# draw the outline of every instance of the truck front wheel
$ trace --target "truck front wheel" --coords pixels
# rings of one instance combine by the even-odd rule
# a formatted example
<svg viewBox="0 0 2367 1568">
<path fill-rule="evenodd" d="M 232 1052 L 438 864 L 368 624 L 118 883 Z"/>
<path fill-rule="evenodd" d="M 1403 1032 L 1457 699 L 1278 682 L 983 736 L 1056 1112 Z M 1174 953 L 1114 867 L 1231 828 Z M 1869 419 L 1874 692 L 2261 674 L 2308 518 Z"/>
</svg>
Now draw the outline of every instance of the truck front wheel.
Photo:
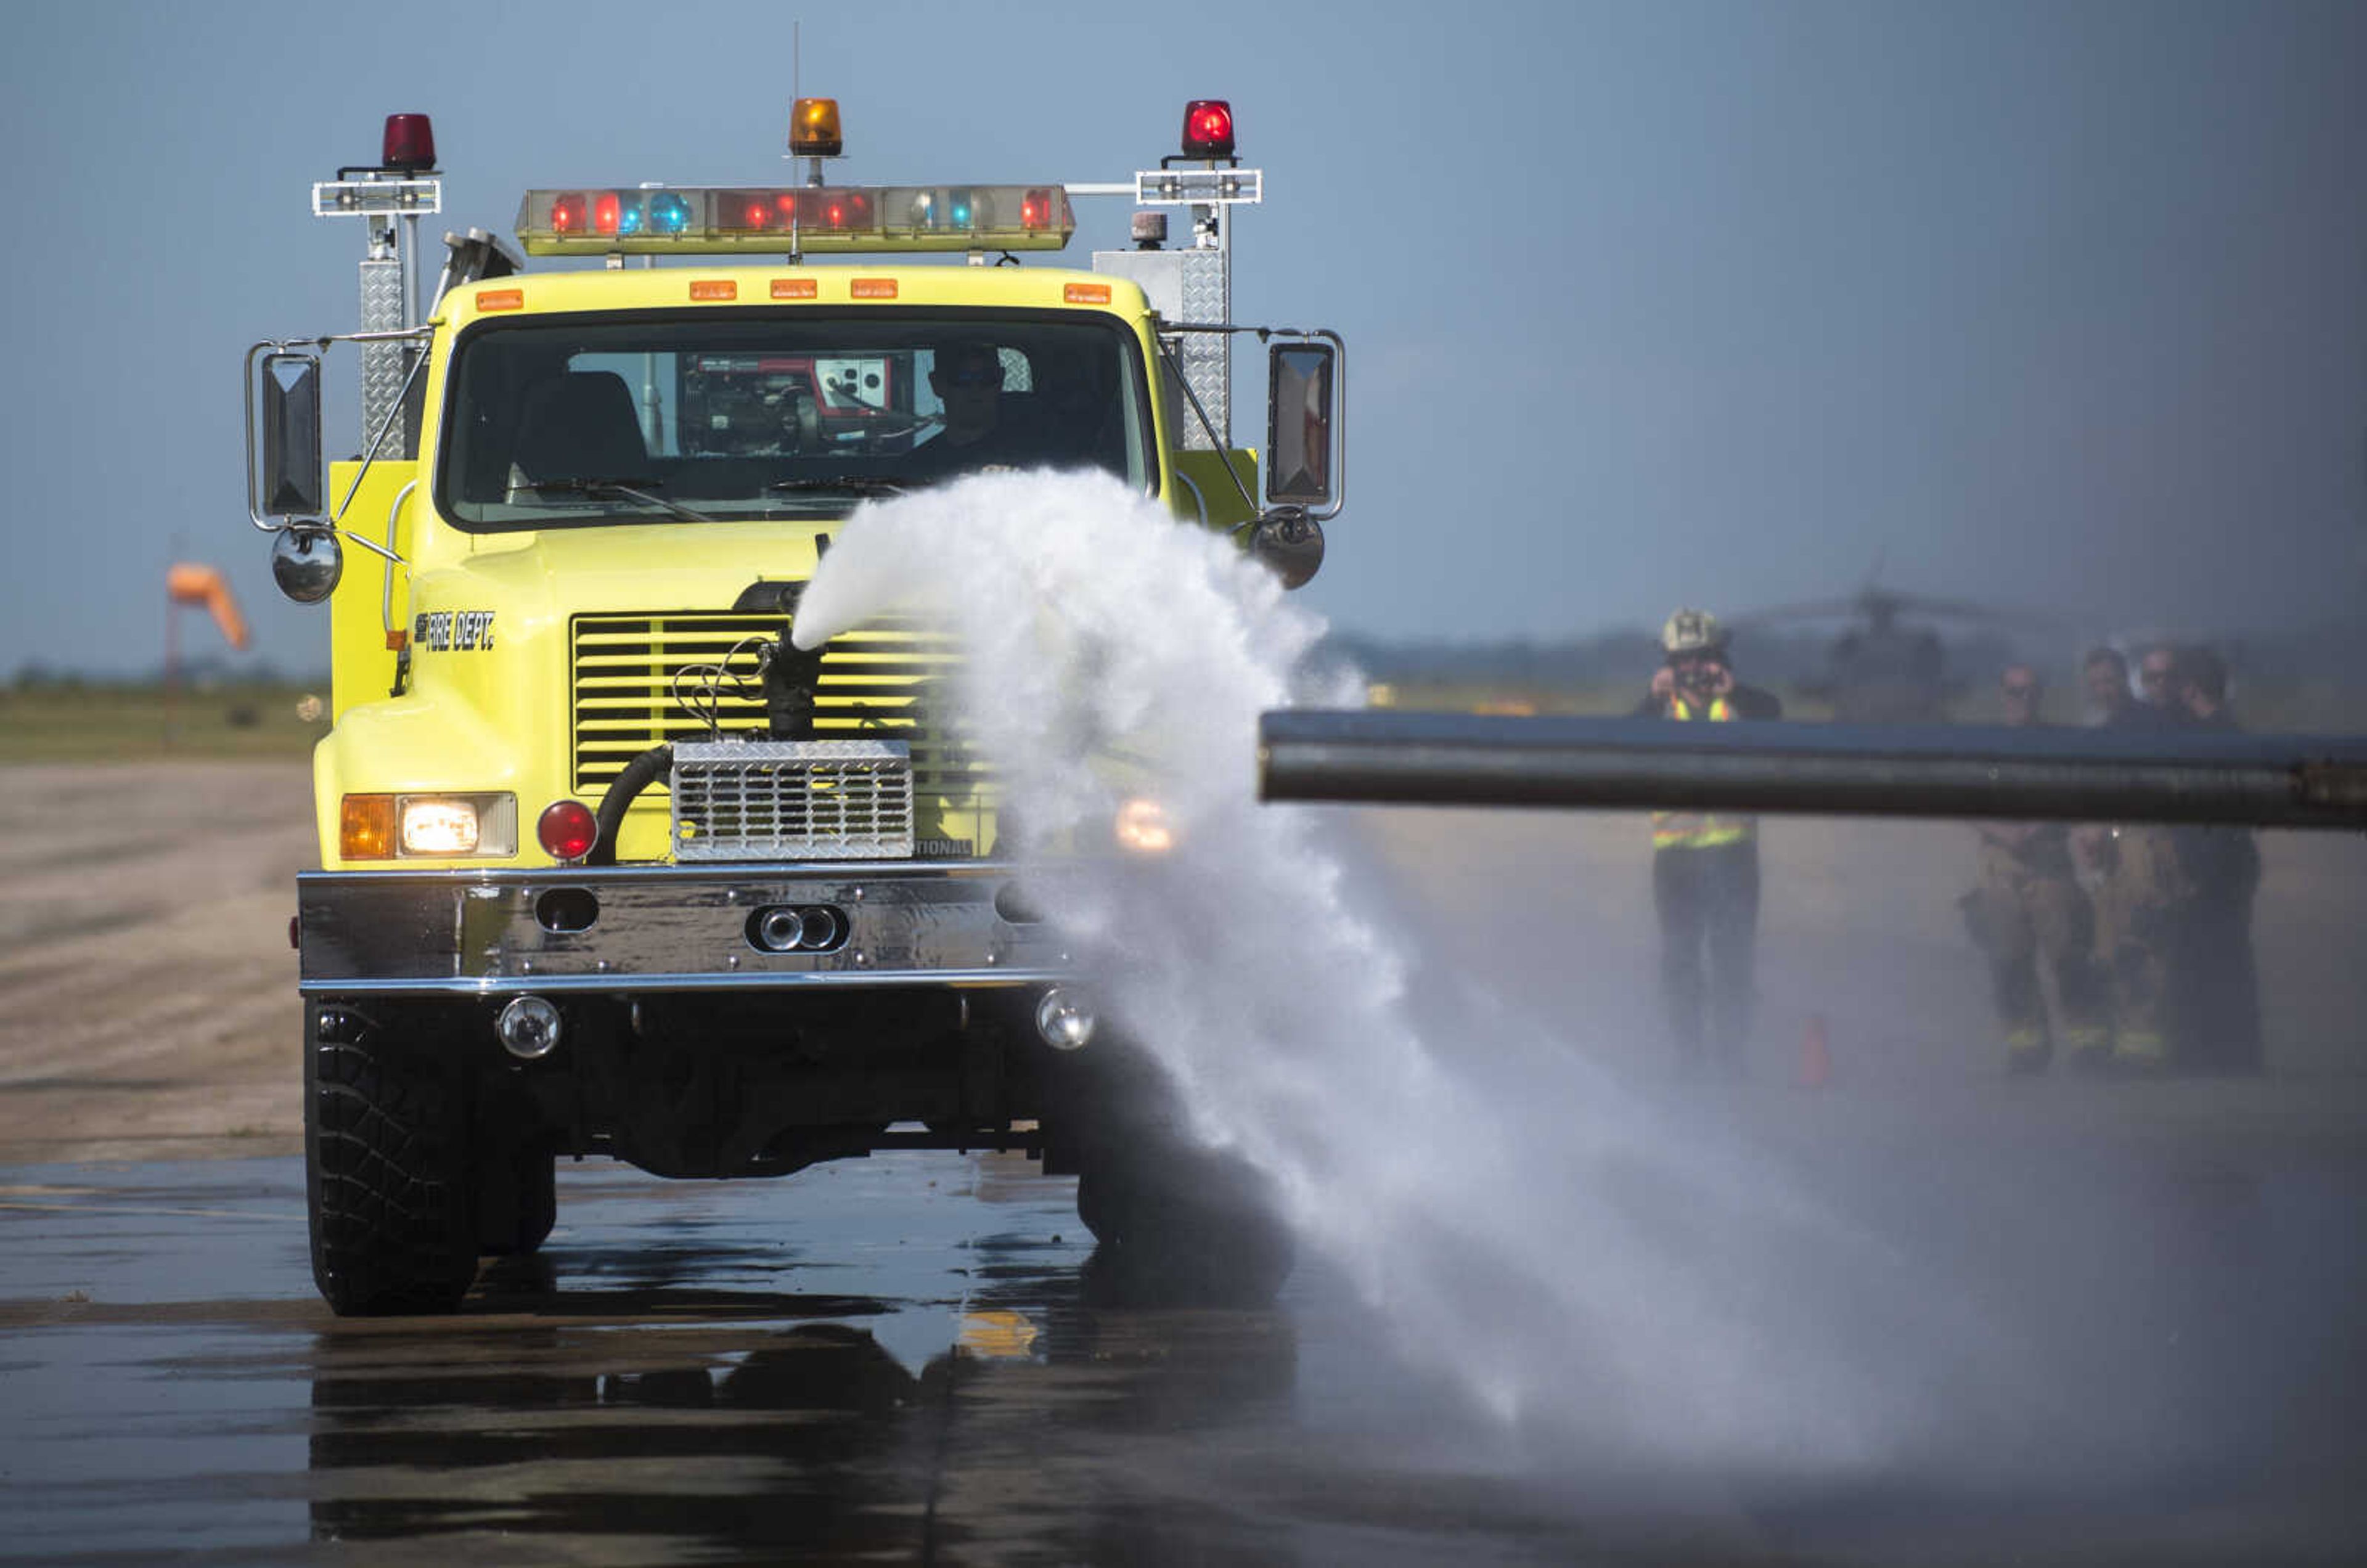
<svg viewBox="0 0 2367 1568">
<path fill-rule="evenodd" d="M 538 1251 L 555 1226 L 557 1195 L 554 1153 L 546 1142 L 527 1137 L 485 1148 L 477 1171 L 480 1251 L 493 1257 L 525 1257 Z"/>
<path fill-rule="evenodd" d="M 431 1031 L 412 1039 L 386 1030 L 353 1009 L 314 1003 L 307 1007 L 305 1109 L 308 1199 L 313 1272 L 321 1294 L 340 1316 L 447 1313 L 456 1308 L 476 1276 L 480 1224 L 469 1145 L 470 1106 L 465 1080 L 438 1050 Z"/>
<path fill-rule="evenodd" d="M 1100 1244 L 1093 1266 L 1099 1280 L 1127 1297 L 1181 1304 L 1264 1305 L 1276 1294 L 1294 1264 L 1295 1239 L 1279 1215 L 1268 1179 L 1236 1155 L 1191 1145 L 1176 1136 L 1153 1136 L 1100 1145 L 1082 1158 L 1076 1201 L 1080 1217 Z"/>
</svg>

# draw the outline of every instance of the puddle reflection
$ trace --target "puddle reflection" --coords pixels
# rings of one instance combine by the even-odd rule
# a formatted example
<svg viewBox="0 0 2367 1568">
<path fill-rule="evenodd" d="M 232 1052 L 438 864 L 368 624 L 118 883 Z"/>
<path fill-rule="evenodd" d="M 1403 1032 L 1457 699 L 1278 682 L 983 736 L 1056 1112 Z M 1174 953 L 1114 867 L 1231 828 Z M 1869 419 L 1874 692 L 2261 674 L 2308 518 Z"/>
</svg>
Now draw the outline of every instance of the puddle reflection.
<svg viewBox="0 0 2367 1568">
<path fill-rule="evenodd" d="M 466 1316 L 435 1325 L 337 1322 L 311 1342 L 311 1528 L 316 1541 L 527 1537 L 554 1559 L 576 1552 L 563 1542 L 629 1539 L 635 1561 L 777 1562 L 792 1557 L 988 1560 L 1297 1562 L 1283 1530 L 1196 1499 L 1182 1476 L 1286 1442 L 1297 1360 L 1296 1337 L 1284 1313 L 1143 1307 L 1139 1282 L 1004 1256 L 956 1313 L 912 1301 L 703 1289 L 568 1290 L 583 1260 L 565 1256 L 515 1262 L 481 1283 Z M 891 1353 L 873 1327 L 916 1310 L 939 1310 L 947 1328 L 942 1350 L 916 1368 Z"/>
</svg>

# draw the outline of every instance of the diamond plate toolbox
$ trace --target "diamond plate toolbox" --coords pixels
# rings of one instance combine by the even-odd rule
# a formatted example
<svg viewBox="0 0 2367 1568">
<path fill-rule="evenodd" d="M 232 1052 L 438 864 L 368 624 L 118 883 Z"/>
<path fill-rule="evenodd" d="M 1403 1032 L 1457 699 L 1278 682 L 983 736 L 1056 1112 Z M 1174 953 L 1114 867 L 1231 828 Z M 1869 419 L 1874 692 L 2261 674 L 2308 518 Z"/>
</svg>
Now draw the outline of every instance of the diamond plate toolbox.
<svg viewBox="0 0 2367 1568">
<path fill-rule="evenodd" d="M 915 849 L 912 775 L 909 744 L 901 741 L 852 739 L 805 741 L 687 741 L 675 743 L 671 785 L 674 847 L 678 862 L 707 862 L 786 859 L 858 860 L 912 858 Z"/>
<path fill-rule="evenodd" d="M 410 343 L 368 343 L 362 345 L 365 436 L 376 433 L 391 415 L 395 416 L 388 426 L 384 452 L 397 457 L 410 450 L 409 435 L 399 408 L 413 350 Z M 398 331 L 403 326 L 403 276 L 400 260 L 365 260 L 361 272 L 361 312 L 364 331 Z"/>
</svg>

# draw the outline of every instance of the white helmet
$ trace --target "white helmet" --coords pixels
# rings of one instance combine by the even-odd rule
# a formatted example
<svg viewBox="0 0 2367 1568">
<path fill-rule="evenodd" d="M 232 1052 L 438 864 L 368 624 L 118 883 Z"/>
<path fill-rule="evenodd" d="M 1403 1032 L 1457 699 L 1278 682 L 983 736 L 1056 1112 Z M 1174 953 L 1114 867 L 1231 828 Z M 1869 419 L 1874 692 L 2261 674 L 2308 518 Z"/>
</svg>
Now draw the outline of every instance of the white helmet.
<svg viewBox="0 0 2367 1568">
<path fill-rule="evenodd" d="M 1723 651 L 1727 640 L 1726 630 L 1712 614 L 1698 609 L 1682 608 L 1672 614 L 1665 624 L 1661 637 L 1662 647 L 1668 654 L 1704 651 Z"/>
</svg>

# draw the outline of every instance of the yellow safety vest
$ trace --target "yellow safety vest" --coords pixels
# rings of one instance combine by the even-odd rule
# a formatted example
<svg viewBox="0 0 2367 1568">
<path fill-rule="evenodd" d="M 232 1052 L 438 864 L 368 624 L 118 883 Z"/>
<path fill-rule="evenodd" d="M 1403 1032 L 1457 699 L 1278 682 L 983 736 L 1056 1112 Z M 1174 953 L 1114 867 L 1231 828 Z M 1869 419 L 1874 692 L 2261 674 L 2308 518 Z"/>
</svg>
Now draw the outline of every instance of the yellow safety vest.
<svg viewBox="0 0 2367 1568">
<path fill-rule="evenodd" d="M 1656 811 L 1652 816 L 1655 851 L 1673 849 L 1700 849 L 1749 841 L 1756 837 L 1756 818 L 1704 812 Z M 1737 718 L 1730 703 L 1723 696 L 1712 699 L 1705 711 L 1697 709 L 1681 695 L 1670 698 L 1670 717 L 1681 721 L 1725 722 Z"/>
</svg>

